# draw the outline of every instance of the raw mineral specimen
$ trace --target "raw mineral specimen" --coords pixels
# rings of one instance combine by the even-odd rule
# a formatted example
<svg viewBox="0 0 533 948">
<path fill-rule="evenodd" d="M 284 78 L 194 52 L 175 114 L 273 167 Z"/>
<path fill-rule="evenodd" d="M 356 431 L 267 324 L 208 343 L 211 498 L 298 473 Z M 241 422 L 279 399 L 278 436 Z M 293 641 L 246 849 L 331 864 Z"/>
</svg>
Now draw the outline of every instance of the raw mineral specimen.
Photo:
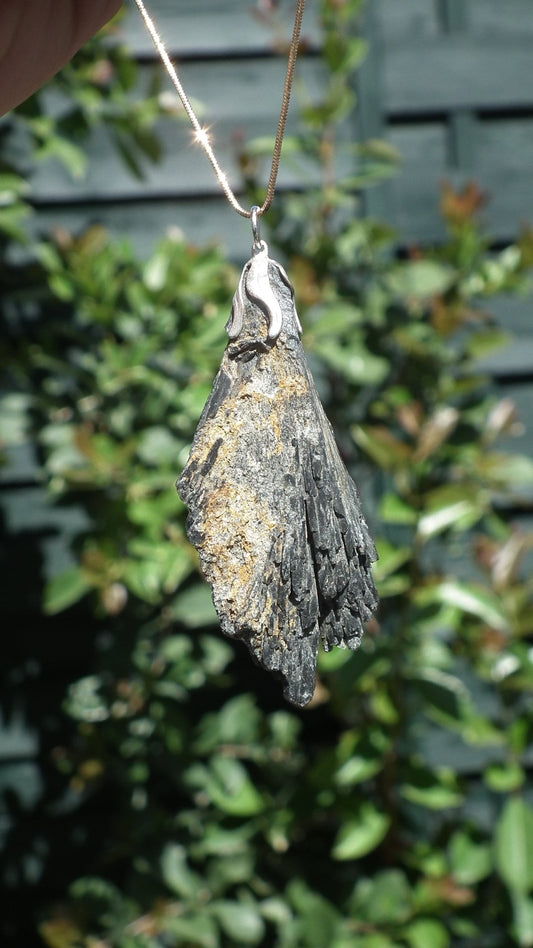
<svg viewBox="0 0 533 948">
<path fill-rule="evenodd" d="M 199 552 L 202 572 L 212 587 L 215 606 L 225 635 L 245 641 L 256 662 L 283 678 L 285 699 L 301 707 L 312 699 L 315 687 L 317 651 L 321 639 L 327 652 L 335 646 L 358 648 L 364 626 L 378 603 L 370 568 L 377 555 L 361 510 L 357 491 L 339 455 L 334 436 L 319 399 L 300 340 L 301 328 L 295 308 L 293 290 L 282 267 L 268 258 L 268 246 L 262 241 L 254 245 L 252 258 L 244 267 L 227 329 L 230 340 L 194 437 L 190 457 L 177 486 L 180 495 L 190 508 L 187 524 L 188 536 Z"/>
</svg>

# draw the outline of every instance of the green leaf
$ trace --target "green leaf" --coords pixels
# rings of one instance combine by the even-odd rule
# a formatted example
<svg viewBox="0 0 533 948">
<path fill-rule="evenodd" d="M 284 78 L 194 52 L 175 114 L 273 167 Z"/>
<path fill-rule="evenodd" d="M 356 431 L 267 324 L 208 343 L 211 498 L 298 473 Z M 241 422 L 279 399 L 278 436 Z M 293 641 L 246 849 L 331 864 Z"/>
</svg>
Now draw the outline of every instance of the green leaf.
<svg viewBox="0 0 533 948">
<path fill-rule="evenodd" d="M 405 931 L 405 936 L 410 948 L 446 948 L 450 943 L 450 934 L 442 923 L 434 919 L 419 918 L 412 922 Z"/>
<path fill-rule="evenodd" d="M 357 818 L 346 821 L 339 831 L 332 852 L 333 859 L 341 860 L 358 859 L 375 849 L 382 841 L 386 835 L 390 824 L 390 818 L 385 814 L 381 812 L 370 802 L 363 802 L 360 807 Z"/>
<path fill-rule="evenodd" d="M 200 637 L 200 641 L 203 652 L 203 663 L 205 670 L 208 675 L 219 675 L 227 666 L 233 658 L 233 650 L 230 644 L 221 638 L 205 634 Z"/>
<path fill-rule="evenodd" d="M 533 484 L 533 461 L 527 456 L 520 454 L 509 454 L 498 452 L 483 452 L 476 461 L 476 470 L 491 484 L 502 489 L 519 488 L 530 488 Z"/>
<path fill-rule="evenodd" d="M 429 604 L 433 601 L 440 602 L 476 616 L 495 629 L 501 631 L 508 631 L 508 623 L 506 615 L 503 611 L 500 598 L 483 586 L 463 583 L 451 579 L 439 584 L 423 588 L 416 597 L 420 605 Z"/>
<path fill-rule="evenodd" d="M 363 321 L 363 313 L 360 308 L 341 300 L 310 309 L 307 314 L 309 329 L 315 344 L 325 338 L 329 341 L 333 335 L 345 334 Z M 317 350 L 318 355 L 322 354 L 320 345 Z"/>
<path fill-rule="evenodd" d="M 29 193 L 30 187 L 28 182 L 17 174 L 9 173 L 0 173 L 0 208 L 3 209 Z"/>
<path fill-rule="evenodd" d="M 163 913 L 158 921 L 163 931 L 176 937 L 180 940 L 172 943 L 178 945 L 194 945 L 194 948 L 218 948 L 219 942 L 217 927 L 213 919 L 208 916 L 204 907 L 201 914 L 181 917 L 168 917 Z"/>
<path fill-rule="evenodd" d="M 477 332 L 471 336 L 465 348 L 465 353 L 473 359 L 483 359 L 491 355 L 493 352 L 503 348 L 508 345 L 513 341 L 513 336 L 509 333 L 501 329 L 495 328 Z"/>
<path fill-rule="evenodd" d="M 511 890 L 525 894 L 533 888 L 533 810 L 521 796 L 515 796 L 508 799 L 503 809 L 496 828 L 495 839 L 495 857 L 497 870 L 504 881 Z"/>
<path fill-rule="evenodd" d="M 253 904 L 247 905 L 238 901 L 220 900 L 211 903 L 210 908 L 212 913 L 218 920 L 223 930 L 228 937 L 239 943 L 251 945 L 255 945 L 263 938 L 265 926 L 259 910 Z"/>
<path fill-rule="evenodd" d="M 173 619 L 180 622 L 188 628 L 194 629 L 218 624 L 218 618 L 213 603 L 210 587 L 203 583 L 198 583 L 180 593 L 175 599 L 172 608 Z"/>
<path fill-rule="evenodd" d="M 191 871 L 187 863 L 187 854 L 183 846 L 173 843 L 167 843 L 163 850 L 161 858 L 161 871 L 166 885 L 178 895 L 189 900 L 195 899 L 201 885 L 201 878 L 195 873 Z"/>
<path fill-rule="evenodd" d="M 451 870 L 456 881 L 461 885 L 469 886 L 474 885 L 492 873 L 493 861 L 491 847 L 487 844 L 474 842 L 466 831 L 462 829 L 457 829 L 450 841 L 448 850 Z"/>
<path fill-rule="evenodd" d="M 0 207 L 0 231 L 4 236 L 13 241 L 23 244 L 27 243 L 28 237 L 26 229 L 23 225 L 32 212 L 30 208 L 24 204 L 16 204 L 9 207 Z"/>
<path fill-rule="evenodd" d="M 395 572 L 412 559 L 413 555 L 413 551 L 411 547 L 396 547 L 383 538 L 379 538 L 376 543 L 379 558 L 373 569 L 373 574 L 374 578 L 377 582 L 381 582 Z"/>
<path fill-rule="evenodd" d="M 358 341 L 354 339 L 350 348 L 343 347 L 330 340 L 321 342 L 317 352 L 323 361 L 348 381 L 355 384 L 366 385 L 379 384 L 384 380 L 389 371 L 389 362 L 384 358 L 373 354 L 365 348 L 362 338 Z"/>
<path fill-rule="evenodd" d="M 484 773 L 484 779 L 488 787 L 495 792 L 508 793 L 520 789 L 523 785 L 525 781 L 525 774 L 523 768 L 516 762 L 511 761 L 501 764 L 494 764 L 488 767 Z"/>
<path fill-rule="evenodd" d="M 414 525 L 417 521 L 417 511 L 396 494 L 390 493 L 386 493 L 383 497 L 380 506 L 380 516 L 385 523 L 389 523 L 407 525 Z"/>
<path fill-rule="evenodd" d="M 214 859 L 210 861 L 209 872 L 209 886 L 211 890 L 216 893 L 220 893 L 225 892 L 233 886 L 243 883 L 247 886 L 254 873 L 254 855 L 251 849 L 246 852 L 226 858 Z"/>
<path fill-rule="evenodd" d="M 215 824 L 211 824 L 207 827 L 201 840 L 195 845 L 194 852 L 203 855 L 211 855 L 219 857 L 236 857 L 250 852 L 249 837 L 253 835 L 253 827 L 248 823 L 241 822 L 237 828 L 229 830 L 221 828 Z"/>
<path fill-rule="evenodd" d="M 101 924 L 105 919 L 122 914 L 125 908 L 129 920 L 131 916 L 131 909 L 125 904 L 125 900 L 118 886 L 103 878 L 94 876 L 87 876 L 76 879 L 69 887 L 69 894 L 75 902 L 82 903 L 83 909 Z M 81 906 L 77 905 L 78 912 Z"/>
<path fill-rule="evenodd" d="M 390 869 L 378 873 L 371 879 L 363 879 L 358 883 L 354 894 L 351 912 L 355 917 L 363 919 L 377 925 L 406 923 L 412 913 L 413 895 L 405 875 L 400 869 Z"/>
<path fill-rule="evenodd" d="M 302 943 L 308 948 L 322 948 L 333 944 L 340 927 L 342 919 L 340 914 L 333 904 L 321 895 L 309 889 L 305 882 L 300 879 L 294 879 L 289 884 L 287 891 L 290 903 L 294 906 L 298 916 L 299 927 L 302 933 Z"/>
<path fill-rule="evenodd" d="M 367 757 L 360 755 L 355 755 L 343 764 L 335 774 L 335 782 L 340 787 L 350 787 L 371 778 L 383 768 L 383 762 L 380 756 Z"/>
<path fill-rule="evenodd" d="M 329 652 L 319 651 L 318 656 L 318 667 L 321 672 L 334 672 L 350 662 L 353 652 L 351 655 L 347 650 L 337 649 L 333 649 Z"/>
<path fill-rule="evenodd" d="M 400 440 L 385 427 L 381 425 L 357 425 L 351 429 L 356 442 L 379 466 L 385 470 L 395 471 L 406 467 L 412 463 L 412 450 L 410 446 Z"/>
<path fill-rule="evenodd" d="M 511 895 L 511 899 L 513 911 L 513 923 L 512 930 L 518 944 L 524 948 L 531 948 L 533 945 L 533 899 L 521 892 L 514 890 Z"/>
<path fill-rule="evenodd" d="M 286 900 L 281 897 L 274 896 L 261 900 L 261 913 L 264 918 L 277 926 L 287 925 L 291 920 L 292 914 Z"/>
<path fill-rule="evenodd" d="M 147 602 L 155 604 L 160 600 L 163 577 L 161 564 L 157 562 L 152 562 L 148 559 L 144 560 L 132 560 L 126 562 L 123 575 L 124 581 L 128 587 L 138 598 Z"/>
<path fill-rule="evenodd" d="M 95 675 L 83 677 L 69 686 L 66 704 L 67 711 L 74 719 L 90 723 L 105 721 L 109 716 L 109 709 L 101 694 L 101 679 Z"/>
<path fill-rule="evenodd" d="M 45 587 L 43 607 L 45 612 L 50 615 L 63 611 L 78 602 L 93 587 L 80 567 L 72 567 L 50 580 Z"/>
<path fill-rule="evenodd" d="M 429 809 L 438 810 L 459 807 L 463 802 L 463 796 L 458 785 L 456 776 L 449 770 L 442 768 L 437 771 L 413 768 L 411 779 L 400 787 L 400 793 L 411 802 Z"/>
<path fill-rule="evenodd" d="M 212 800 L 223 812 L 237 816 L 250 816 L 263 811 L 265 806 L 262 796 L 255 788 L 242 764 L 237 760 L 227 757 L 215 757 L 212 762 L 207 788 Z"/>
<path fill-rule="evenodd" d="M 148 466 L 159 466 L 163 464 L 176 464 L 179 453 L 183 446 L 183 442 L 177 440 L 167 428 L 162 426 L 152 426 L 142 432 L 138 442 L 137 453 L 140 459 Z M 169 492 L 172 485 L 169 481 Z"/>
<path fill-rule="evenodd" d="M 237 696 L 229 701 L 214 713 L 204 715 L 199 730 L 199 736 L 196 746 L 198 751 L 203 755 L 215 749 L 220 745 L 248 745 L 258 740 L 262 721 L 259 711 L 255 704 L 255 698 L 248 694 Z"/>
<path fill-rule="evenodd" d="M 427 539 L 440 533 L 449 528 L 466 530 L 475 524 L 484 513 L 483 497 L 478 488 L 461 485 L 445 485 L 427 494 L 425 510 L 418 523 L 418 533 L 423 539 Z"/>
<path fill-rule="evenodd" d="M 424 299 L 444 293 L 453 283 L 456 277 L 456 272 L 452 267 L 430 260 L 414 260 L 400 264 L 387 275 L 387 284 L 392 294 L 402 298 L 411 298 Z"/>
<path fill-rule="evenodd" d="M 468 693 L 463 681 L 452 675 L 434 668 L 422 668 L 413 673 L 412 678 L 416 683 L 423 697 L 432 708 L 445 715 L 455 719 L 460 719 Z"/>
<path fill-rule="evenodd" d="M 59 159 L 75 179 L 81 179 L 85 174 L 87 167 L 87 157 L 84 150 L 68 139 L 54 135 L 50 135 L 42 146 L 35 153 L 37 158 L 41 160 L 52 158 Z"/>
<path fill-rule="evenodd" d="M 44 943 L 51 948 L 77 948 L 82 942 L 83 934 L 77 924 L 63 916 L 56 918 L 51 918 L 40 923 L 38 929 Z"/>
<path fill-rule="evenodd" d="M 375 932 L 364 936 L 358 937 L 356 943 L 352 940 L 341 947 L 344 948 L 355 948 L 355 944 L 359 948 L 398 948 L 398 943 L 385 934 L 380 932 Z"/>
<path fill-rule="evenodd" d="M 378 580 L 377 585 L 380 599 L 385 599 L 389 597 L 399 596 L 406 592 L 411 588 L 412 582 L 409 574 L 399 574 L 382 580 Z"/>
<path fill-rule="evenodd" d="M 246 154 L 252 157 L 270 156 L 274 147 L 275 141 L 274 136 L 256 136 L 251 141 L 246 143 Z M 283 141 L 283 152 L 284 156 L 301 155 L 301 141 L 299 137 L 285 135 Z"/>
</svg>

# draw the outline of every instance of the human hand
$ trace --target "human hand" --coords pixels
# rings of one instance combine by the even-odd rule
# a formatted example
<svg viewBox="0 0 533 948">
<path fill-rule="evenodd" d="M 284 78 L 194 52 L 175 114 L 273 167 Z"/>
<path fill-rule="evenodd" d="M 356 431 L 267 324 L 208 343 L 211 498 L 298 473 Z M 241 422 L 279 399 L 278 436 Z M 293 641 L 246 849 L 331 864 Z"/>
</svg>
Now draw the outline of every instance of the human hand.
<svg viewBox="0 0 533 948">
<path fill-rule="evenodd" d="M 0 115 L 21 103 L 61 69 L 85 42 L 117 12 L 121 5 L 121 0 L 0 0 Z"/>
</svg>

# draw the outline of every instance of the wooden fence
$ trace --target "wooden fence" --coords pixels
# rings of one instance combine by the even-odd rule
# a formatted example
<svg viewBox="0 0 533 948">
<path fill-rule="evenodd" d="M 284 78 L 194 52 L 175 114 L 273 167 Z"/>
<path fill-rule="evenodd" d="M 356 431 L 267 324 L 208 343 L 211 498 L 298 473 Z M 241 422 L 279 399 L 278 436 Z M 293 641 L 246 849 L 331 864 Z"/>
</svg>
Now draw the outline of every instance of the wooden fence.
<svg viewBox="0 0 533 948">
<path fill-rule="evenodd" d="M 443 239 L 443 226 L 438 211 L 440 182 L 446 177 L 457 187 L 472 179 L 492 197 L 485 214 L 496 246 L 512 240 L 520 226 L 533 220 L 533 4 L 527 0 L 370 0 L 365 25 L 371 50 L 358 80 L 359 104 L 347 128 L 354 140 L 384 136 L 402 153 L 403 163 L 398 176 L 363 195 L 363 212 L 381 217 L 397 228 L 400 244 L 426 244 Z M 35 171 L 32 183 L 38 229 L 60 223 L 76 231 L 93 221 L 101 221 L 114 233 L 127 234 L 141 253 L 146 253 L 169 227 L 178 227 L 194 242 L 222 241 L 236 261 L 248 258 L 250 242 L 249 223 L 236 217 L 220 194 L 210 166 L 192 142 L 190 128 L 182 121 L 169 119 L 159 128 L 166 154 L 141 183 L 128 175 L 104 133 L 96 132 L 87 147 L 90 168 L 85 179 L 74 182 L 60 166 L 49 162 Z M 275 35 L 258 21 L 252 4 L 237 0 L 150 0 L 169 51 L 180 59 L 183 81 L 193 99 L 204 104 L 206 124 L 213 123 L 218 152 L 233 184 L 239 181 L 234 145 L 241 132 L 248 139 L 273 133 L 279 111 L 285 60 L 275 52 Z M 0 787 L 22 787 L 29 808 L 40 807 L 39 730 L 43 721 L 32 720 L 33 687 L 42 690 L 35 706 L 43 708 L 42 689 L 48 689 L 52 726 L 67 675 L 82 671 L 90 644 L 68 617 L 45 621 L 39 614 L 39 604 L 5 591 L 11 631 L 8 651 L 14 660 L 14 695 L 18 681 L 23 691 L 10 707 L 0 741 Z M 0 507 L 11 546 L 4 555 L 4 570 L 55 571 L 68 563 L 70 538 L 78 530 L 81 513 L 72 507 L 52 508 L 37 480 L 35 457 L 22 448 L 14 466 L 1 471 Z M 501 393 L 514 399 L 526 421 L 533 406 L 533 325 L 530 299 L 496 299 L 493 309 L 502 325 L 517 333 L 517 340 L 488 364 Z M 309 93 L 320 93 L 318 2 L 310 0 L 303 31 L 309 50 L 299 63 L 296 96 L 301 82 Z M 133 4 L 122 28 L 148 79 L 158 62 Z M 286 161 L 281 169 L 280 188 L 286 189 L 312 181 Z M 280 27 L 289 32 L 293 3 L 280 3 Z M 38 536 L 43 556 L 29 563 L 26 558 Z M 514 447 L 526 452 L 533 442 L 531 431 Z M 516 516 L 532 521 L 526 510 Z"/>
</svg>

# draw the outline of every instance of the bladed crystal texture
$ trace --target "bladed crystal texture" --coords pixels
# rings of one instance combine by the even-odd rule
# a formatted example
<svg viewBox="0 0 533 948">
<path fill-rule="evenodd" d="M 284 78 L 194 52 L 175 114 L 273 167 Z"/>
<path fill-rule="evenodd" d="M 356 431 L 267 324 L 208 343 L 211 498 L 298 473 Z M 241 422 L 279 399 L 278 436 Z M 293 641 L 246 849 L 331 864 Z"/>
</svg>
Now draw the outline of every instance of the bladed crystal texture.
<svg viewBox="0 0 533 948">
<path fill-rule="evenodd" d="M 194 437 L 189 459 L 178 483 L 179 494 L 189 507 L 187 526 L 189 538 L 198 550 L 202 572 L 212 588 L 214 603 L 225 635 L 245 641 L 255 661 L 283 679 L 285 699 L 298 706 L 306 706 L 315 691 L 317 656 L 320 640 L 327 652 L 336 645 L 356 649 L 361 642 L 364 622 L 370 619 L 378 603 L 370 565 L 378 557 L 361 510 L 357 490 L 342 461 L 306 361 L 292 287 L 282 267 L 268 257 L 268 246 L 261 240 L 243 271 L 227 328 L 230 340 Z"/>
</svg>

